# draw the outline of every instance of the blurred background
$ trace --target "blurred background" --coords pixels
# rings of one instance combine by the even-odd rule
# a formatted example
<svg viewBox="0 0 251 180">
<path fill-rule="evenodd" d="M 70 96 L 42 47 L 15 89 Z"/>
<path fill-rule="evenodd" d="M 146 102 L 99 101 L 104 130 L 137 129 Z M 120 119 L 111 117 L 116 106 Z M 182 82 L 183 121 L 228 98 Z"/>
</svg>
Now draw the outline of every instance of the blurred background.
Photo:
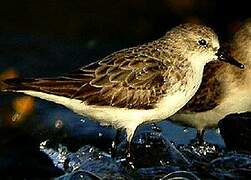
<svg viewBox="0 0 251 180">
<path fill-rule="evenodd" d="M 237 1 L 219 0 L 110 0 L 103 1 L 99 0 L 51 0 L 35 1 L 29 0 L 17 1 L 10 0 L 0 4 L 0 79 L 16 77 L 30 77 L 53 76 L 68 72 L 86 64 L 97 60 L 117 50 L 147 42 L 159 38 L 172 27 L 185 22 L 201 23 L 212 27 L 217 33 L 222 41 L 229 41 L 242 22 L 251 16 L 249 1 L 241 0 Z M 23 176 L 33 173 L 35 178 L 45 172 L 49 177 L 59 175 L 58 171 L 53 171 L 52 163 L 39 152 L 39 143 L 46 140 L 56 143 L 66 144 L 71 151 L 75 151 L 85 144 L 91 144 L 106 150 L 110 147 L 116 131 L 111 128 L 103 128 L 97 123 L 77 115 L 61 106 L 48 102 L 21 95 L 8 94 L 0 94 L 0 162 L 9 162 L 0 164 L 0 178 L 2 173 L 18 172 Z M 159 124 L 164 136 L 178 144 L 188 143 L 196 134 L 196 130 L 173 125 L 167 120 Z M 218 134 L 213 131 L 207 131 L 206 137 L 209 142 L 224 146 L 224 142 Z M 150 126 L 139 127 L 139 131 L 149 131 Z M 30 171 L 31 166 L 35 169 Z M 40 162 L 39 167 L 36 162 Z"/>
<path fill-rule="evenodd" d="M 1 4 L 1 15 L 0 19 L 1 23 L 0 27 L 2 32 L 16 33 L 21 34 L 28 34 L 36 36 L 42 36 L 56 38 L 61 38 L 71 40 L 75 39 L 84 41 L 96 39 L 104 43 L 106 42 L 115 41 L 137 43 L 137 41 L 147 40 L 158 37 L 171 27 L 180 23 L 188 21 L 202 22 L 211 26 L 223 35 L 225 31 L 239 21 L 249 16 L 248 2 L 243 0 L 238 1 L 216 0 L 159 0 L 155 1 L 145 0 L 110 0 L 106 1 L 94 0 L 74 0 L 70 2 L 65 0 L 55 0 L 33 1 L 29 0 L 19 1 L 12 0 Z"/>
<path fill-rule="evenodd" d="M 21 75 L 50 75 L 51 70 L 60 73 L 75 68 L 104 56 L 115 50 L 149 41 L 160 37 L 170 28 L 181 23 L 190 22 L 203 23 L 213 28 L 219 35 L 224 40 L 228 39 L 233 31 L 238 27 L 240 22 L 244 19 L 250 17 L 250 11 L 248 1 L 241 0 L 237 1 L 217 0 L 158 0 L 154 1 L 148 0 L 109 0 L 105 1 L 95 0 L 75 0 L 71 1 L 61 0 L 55 0 L 33 1 L 29 0 L 19 1 L 11 0 L 0 4 L 0 41 L 1 67 L 6 68 L 10 66 L 17 67 Z M 28 65 L 36 65 L 36 68 L 20 67 L 23 62 Z M 9 56 L 8 60 L 3 59 L 3 56 Z M 29 54 L 29 57 L 24 57 L 23 53 Z"/>
</svg>

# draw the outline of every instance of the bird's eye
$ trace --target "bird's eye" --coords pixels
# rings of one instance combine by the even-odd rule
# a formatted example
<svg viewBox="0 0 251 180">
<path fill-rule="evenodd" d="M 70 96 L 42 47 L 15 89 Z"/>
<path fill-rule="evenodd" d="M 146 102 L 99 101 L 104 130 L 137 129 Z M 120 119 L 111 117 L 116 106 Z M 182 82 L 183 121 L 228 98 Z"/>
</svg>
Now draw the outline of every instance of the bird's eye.
<svg viewBox="0 0 251 180">
<path fill-rule="evenodd" d="M 200 39 L 198 42 L 199 45 L 202 46 L 206 47 L 208 43 L 205 39 Z"/>
</svg>

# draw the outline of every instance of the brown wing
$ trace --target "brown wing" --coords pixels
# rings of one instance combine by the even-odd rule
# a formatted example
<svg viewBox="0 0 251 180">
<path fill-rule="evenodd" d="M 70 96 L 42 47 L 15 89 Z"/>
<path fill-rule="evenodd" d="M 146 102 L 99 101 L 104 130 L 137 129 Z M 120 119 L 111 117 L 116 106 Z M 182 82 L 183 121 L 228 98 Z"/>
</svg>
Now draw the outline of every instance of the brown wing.
<svg viewBox="0 0 251 180">
<path fill-rule="evenodd" d="M 83 67 L 77 71 L 70 73 L 65 76 L 54 78 L 48 78 L 28 80 L 24 80 L 14 79 L 5 81 L 7 84 L 12 85 L 12 90 L 31 90 L 43 92 L 51 94 L 58 95 L 81 100 L 90 105 L 109 105 L 119 107 L 145 109 L 152 108 L 159 99 L 163 93 L 165 86 L 163 86 L 165 82 L 163 73 L 166 72 L 167 68 L 160 60 L 149 56 L 130 48 L 130 49 L 123 50 L 110 55 L 100 61 L 88 65 Z"/>
<path fill-rule="evenodd" d="M 223 90 L 221 86 L 221 81 L 219 77 L 218 76 L 219 72 L 222 71 L 222 66 L 223 68 L 224 64 L 216 62 L 211 62 L 205 66 L 202 82 L 199 89 L 196 93 L 194 97 L 179 111 L 182 112 L 201 112 L 205 111 L 210 110 L 216 107 L 219 103 L 223 94 L 222 92 Z"/>
</svg>

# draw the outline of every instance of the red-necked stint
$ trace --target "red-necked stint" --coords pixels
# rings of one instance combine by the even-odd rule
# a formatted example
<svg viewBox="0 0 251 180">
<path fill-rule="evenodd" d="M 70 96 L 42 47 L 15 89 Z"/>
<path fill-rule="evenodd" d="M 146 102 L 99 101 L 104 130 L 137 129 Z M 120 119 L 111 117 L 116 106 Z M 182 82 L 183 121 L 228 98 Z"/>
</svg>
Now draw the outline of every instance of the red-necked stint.
<svg viewBox="0 0 251 180">
<path fill-rule="evenodd" d="M 230 57 L 223 57 L 225 54 L 221 52 L 218 38 L 212 29 L 205 26 L 192 24 L 183 24 L 173 28 L 162 37 L 154 41 L 141 45 L 121 50 L 111 54 L 104 58 L 85 66 L 74 72 L 59 77 L 27 79 L 11 79 L 1 82 L 0 90 L 4 91 L 19 92 L 63 105 L 78 114 L 89 117 L 96 120 L 102 124 L 111 125 L 116 128 L 125 128 L 127 135 L 127 141 L 130 142 L 137 127 L 143 123 L 158 122 L 171 116 L 184 106 L 194 95 L 200 86 L 202 79 L 204 67 L 207 63 L 218 59 L 224 61 L 228 62 L 241 68 L 244 66 Z M 190 120 L 184 120 L 185 123 Z"/>
<path fill-rule="evenodd" d="M 226 66 L 225 64 L 214 62 L 207 64 L 205 68 L 203 80 L 201 86 L 193 98 L 177 113 L 171 117 L 175 122 L 179 122 L 196 128 L 200 139 L 203 139 L 203 133 L 205 128 L 217 127 L 219 121 L 229 114 L 251 111 L 251 63 L 251 19 L 247 19 L 243 24 L 240 29 L 236 32 L 230 45 L 230 51 L 231 55 L 245 65 L 245 70 L 240 70 L 233 66 Z"/>
</svg>

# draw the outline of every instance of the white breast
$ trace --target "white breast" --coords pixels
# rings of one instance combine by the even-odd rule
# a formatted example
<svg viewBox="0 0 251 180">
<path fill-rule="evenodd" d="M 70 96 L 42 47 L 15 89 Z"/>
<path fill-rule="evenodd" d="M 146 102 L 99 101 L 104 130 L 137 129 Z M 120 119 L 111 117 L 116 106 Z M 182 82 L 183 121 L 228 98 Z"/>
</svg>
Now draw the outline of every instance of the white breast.
<svg viewBox="0 0 251 180">
<path fill-rule="evenodd" d="M 129 141 L 133 134 L 133 133 L 138 125 L 145 122 L 158 121 L 162 120 L 174 114 L 188 102 L 197 91 L 202 79 L 203 65 L 193 67 L 193 71 L 188 80 L 187 84 L 181 89 L 175 92 L 180 86 L 178 83 L 172 88 L 174 93 L 168 94 L 158 103 L 154 109 L 144 110 L 133 109 L 121 108 L 107 106 L 103 106 L 87 105 L 80 100 L 72 99 L 60 96 L 40 92 L 32 91 L 18 91 L 26 94 L 57 103 L 63 105 L 68 108 L 81 115 L 90 117 L 98 121 L 103 124 L 107 124 L 112 125 L 116 128 L 125 128 L 127 132 Z"/>
<path fill-rule="evenodd" d="M 138 125 L 144 122 L 159 121 L 164 119 L 174 114 L 188 102 L 197 90 L 201 81 L 202 77 L 202 67 L 195 75 L 191 76 L 187 84 L 182 90 L 170 95 L 166 95 L 156 106 L 156 108 L 148 110 L 142 110 L 122 108 L 113 107 L 107 106 L 103 106 L 87 105 L 80 100 L 72 99 L 60 96 L 40 92 L 32 91 L 18 91 L 26 94 L 50 101 L 63 105 L 77 113 L 81 115 L 90 117 L 100 122 L 100 123 L 112 125 L 117 128 L 124 127 L 122 128 L 130 129 L 130 131 L 134 131 Z M 177 88 L 181 85 L 176 84 L 177 87 L 174 86 L 173 88 Z"/>
</svg>

